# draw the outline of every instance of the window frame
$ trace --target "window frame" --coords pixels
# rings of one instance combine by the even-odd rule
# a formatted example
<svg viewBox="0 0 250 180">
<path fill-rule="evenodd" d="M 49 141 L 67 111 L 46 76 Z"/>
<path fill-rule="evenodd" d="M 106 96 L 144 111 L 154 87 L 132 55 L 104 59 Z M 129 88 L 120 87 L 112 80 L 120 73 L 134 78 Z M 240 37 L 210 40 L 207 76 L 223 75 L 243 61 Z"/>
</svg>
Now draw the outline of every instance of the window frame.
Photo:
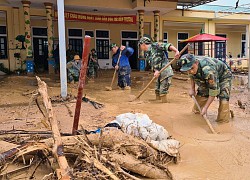
<svg viewBox="0 0 250 180">
<path fill-rule="evenodd" d="M 138 40 L 138 31 L 134 30 L 122 30 L 120 31 L 121 35 L 120 33 L 121 38 L 121 42 L 123 40 Z M 121 36 L 124 35 L 122 33 L 124 32 L 135 32 L 136 33 L 136 37 L 134 38 L 129 37 L 125 37 Z"/>
<path fill-rule="evenodd" d="M 83 46 L 84 41 L 83 37 L 84 39 L 84 35 L 85 33 L 83 28 L 71 28 L 67 28 L 67 41 L 69 45 L 70 43 L 70 41 L 73 40 L 81 40 L 82 46 Z M 82 36 L 70 36 L 69 34 L 69 30 L 78 30 L 80 29 L 82 32 Z M 72 44 L 71 44 L 74 51 L 79 53 L 79 56 L 82 57 L 82 53 L 83 47 L 79 47 Z M 79 48 L 79 52 L 78 50 Z"/>
<path fill-rule="evenodd" d="M 247 39 L 246 41 L 247 36 L 246 38 L 246 33 L 241 33 L 241 54 L 240 55 L 241 57 L 246 56 L 246 47 Z M 245 39 L 243 39 L 243 35 L 245 35 Z M 244 43 L 244 47 L 243 49 L 243 45 Z M 244 48 L 244 53 L 243 51 Z"/>
<path fill-rule="evenodd" d="M 183 50 L 181 49 L 185 47 L 187 43 L 183 42 L 181 43 L 183 44 L 180 48 L 180 44 L 181 42 L 180 41 L 186 40 L 184 39 L 179 39 L 179 34 L 183 33 L 181 34 L 187 34 L 187 38 L 185 39 L 189 38 L 189 32 L 177 32 L 177 48 L 179 51 Z M 188 53 L 188 49 L 186 49 L 183 53 L 183 54 L 187 54 Z"/>
<path fill-rule="evenodd" d="M 42 28 L 47 29 L 47 27 L 43 26 L 33 26 L 31 27 L 31 31 L 32 45 L 32 53 L 34 57 L 34 50 L 33 39 L 36 38 L 47 38 L 47 41 L 45 45 L 46 46 L 48 47 L 48 36 L 40 35 L 33 35 L 33 28 L 39 28 L 44 29 Z M 44 54 L 43 47 L 40 46 L 40 43 L 39 46 L 39 55 L 43 55 Z"/>
<path fill-rule="evenodd" d="M 164 31 L 166 32 L 163 32 L 163 43 L 168 43 L 168 32 Z M 165 34 L 167 34 L 167 39 L 165 39 Z"/>
<path fill-rule="evenodd" d="M 1 60 L 8 59 L 8 43 L 7 36 L 8 38 L 7 33 L 8 33 L 7 30 L 7 26 L 5 25 L 0 24 L 0 26 L 6 27 L 5 28 L 6 33 L 4 34 L 0 34 L 0 52 L 4 51 L 5 56 L 4 54 L 4 56 L 0 55 L 0 58 Z M 2 50 L 1 45 L 3 44 L 4 48 Z M 1 42 L 2 37 L 4 42 L 2 43 Z M 0 54 L 2 54 L 1 52 Z"/>
<path fill-rule="evenodd" d="M 98 61 L 99 60 L 106 60 L 110 58 L 109 43 L 110 45 L 110 30 L 106 29 L 96 29 L 95 32 L 95 43 L 96 47 L 95 48 L 97 52 Z M 108 43 L 108 45 L 103 47 L 102 45 L 102 47 L 106 49 L 107 49 L 107 53 L 104 49 L 104 53 L 98 46 L 98 43 L 96 43 L 100 40 L 101 41 L 108 41 L 107 45 Z M 107 31 L 108 33 L 108 37 L 97 37 L 97 31 Z"/>
<path fill-rule="evenodd" d="M 224 60 L 226 57 L 226 41 L 216 41 L 214 45 L 214 57 L 219 59 Z M 227 38 L 227 34 L 217 33 L 218 34 L 214 34 L 217 36 Z M 219 46 L 224 46 L 224 48 L 223 48 Z M 219 50 L 219 51 L 216 50 L 220 49 Z M 219 52 L 219 57 L 218 55 Z"/>
</svg>

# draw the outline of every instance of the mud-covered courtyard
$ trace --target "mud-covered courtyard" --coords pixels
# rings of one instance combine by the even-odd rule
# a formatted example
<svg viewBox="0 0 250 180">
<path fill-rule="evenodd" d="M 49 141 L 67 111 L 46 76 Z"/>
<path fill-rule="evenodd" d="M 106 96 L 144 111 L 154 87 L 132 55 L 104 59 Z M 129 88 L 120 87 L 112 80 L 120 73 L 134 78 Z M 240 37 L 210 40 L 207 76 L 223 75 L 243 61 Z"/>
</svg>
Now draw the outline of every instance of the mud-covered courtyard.
<svg viewBox="0 0 250 180">
<path fill-rule="evenodd" d="M 193 102 L 188 93 L 190 83 L 187 76 L 179 73 L 175 73 L 168 97 L 168 103 L 163 103 L 155 100 L 154 89 L 154 84 L 152 84 L 139 100 L 131 102 L 131 98 L 137 95 L 147 84 L 154 75 L 149 72 L 132 72 L 132 89 L 126 91 L 118 89 L 114 86 L 112 91 L 106 91 L 105 87 L 110 85 L 112 77 L 113 71 L 109 70 L 102 70 L 99 77 L 93 82 L 86 82 L 83 92 L 92 100 L 104 104 L 104 106 L 96 109 L 92 104 L 88 103 L 82 102 L 79 127 L 83 127 L 88 130 L 94 130 L 114 120 L 117 115 L 130 112 L 138 112 L 146 114 L 156 123 L 163 126 L 173 138 L 181 142 L 179 151 L 181 159 L 178 164 L 170 163 L 168 167 L 174 178 L 178 180 L 189 179 L 195 180 L 199 179 L 230 180 L 245 180 L 249 179 L 250 173 L 250 109 L 249 104 L 250 96 L 246 86 L 241 86 L 234 81 L 230 103 L 230 107 L 233 112 L 234 116 L 228 124 L 217 124 L 215 121 L 217 113 L 218 99 L 213 102 L 208 111 L 208 117 L 217 134 L 211 133 L 209 128 L 202 116 L 191 113 Z M 0 123 L 1 123 L 0 132 L 14 129 L 30 131 L 46 131 L 43 115 L 33 101 L 30 104 L 32 93 L 38 88 L 35 76 L 12 76 L 0 76 L 0 110 L 1 114 Z M 59 128 L 62 133 L 71 133 L 72 131 L 75 107 L 75 100 L 64 102 L 53 100 L 60 95 L 60 81 L 58 76 L 38 75 L 41 79 L 47 83 L 49 95 L 52 99 L 54 114 L 59 123 Z M 77 84 L 68 84 L 68 95 L 77 96 Z M 42 168 L 37 171 L 37 180 L 43 173 Z M 0 134 L 3 140 L 4 135 Z M 18 179 L 25 179 L 24 175 L 23 177 Z M 5 146 L 0 144 L 1 147 Z"/>
</svg>

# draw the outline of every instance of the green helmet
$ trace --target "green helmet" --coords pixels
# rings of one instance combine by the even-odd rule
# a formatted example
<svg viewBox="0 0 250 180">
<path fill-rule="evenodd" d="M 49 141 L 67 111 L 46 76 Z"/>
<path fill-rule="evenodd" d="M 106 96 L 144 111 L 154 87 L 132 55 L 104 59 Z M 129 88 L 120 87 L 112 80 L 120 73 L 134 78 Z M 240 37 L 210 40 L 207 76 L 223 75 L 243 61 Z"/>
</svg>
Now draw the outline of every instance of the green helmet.
<svg viewBox="0 0 250 180">
<path fill-rule="evenodd" d="M 181 55 L 180 61 L 179 59 L 181 67 L 180 71 L 187 71 L 191 69 L 196 59 L 194 55 L 192 54 L 186 54 L 182 56 Z"/>
<path fill-rule="evenodd" d="M 151 44 L 152 42 L 151 38 L 149 37 L 143 36 L 145 37 L 140 38 L 139 43 L 139 44 L 143 44 L 143 43 L 147 44 Z"/>
<path fill-rule="evenodd" d="M 110 44 L 109 48 L 110 46 L 110 49 L 111 51 L 113 47 L 117 47 L 117 44 L 115 43 L 111 43 L 113 44 Z"/>
</svg>

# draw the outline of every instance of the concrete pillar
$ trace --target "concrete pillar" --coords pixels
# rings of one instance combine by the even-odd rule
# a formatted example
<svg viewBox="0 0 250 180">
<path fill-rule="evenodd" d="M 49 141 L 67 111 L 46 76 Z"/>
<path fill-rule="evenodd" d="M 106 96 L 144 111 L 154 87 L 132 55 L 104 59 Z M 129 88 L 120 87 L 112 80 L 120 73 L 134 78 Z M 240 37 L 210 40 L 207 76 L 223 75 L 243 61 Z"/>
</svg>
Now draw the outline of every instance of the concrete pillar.
<svg viewBox="0 0 250 180">
<path fill-rule="evenodd" d="M 67 96 L 67 80 L 66 63 L 66 58 L 65 33 L 65 25 L 64 8 L 64 0 L 57 0 L 58 18 L 58 28 L 60 47 L 59 45 L 60 57 L 60 73 L 61 91 L 61 96 L 64 98 L 68 97 Z"/>
<path fill-rule="evenodd" d="M 250 93 L 250 24 L 247 24 L 246 27 L 246 56 L 248 59 L 248 90 Z"/>
<path fill-rule="evenodd" d="M 31 34 L 30 17 L 30 6 L 31 2 L 29 1 L 21 1 L 23 5 L 24 18 L 25 22 L 25 34 L 26 58 L 26 63 L 27 73 L 29 74 L 33 74 L 34 72 L 34 62 L 32 50 L 31 38 Z"/>
<path fill-rule="evenodd" d="M 215 26 L 215 22 L 213 20 L 209 19 L 207 20 L 209 21 L 205 22 L 204 32 L 210 34 L 215 35 L 216 30 Z M 215 56 L 214 53 L 214 47 L 215 45 L 214 44 L 216 43 L 212 42 L 212 47 L 210 41 L 209 43 L 205 43 L 205 54 L 211 56 L 209 57 L 213 57 Z M 210 50 L 213 49 L 212 51 Z"/>
<path fill-rule="evenodd" d="M 159 35 L 160 32 L 159 30 L 160 28 L 160 19 L 159 15 L 160 11 L 156 10 L 157 11 L 153 11 L 154 15 L 154 40 L 158 42 L 160 37 L 160 33 Z"/>
<path fill-rule="evenodd" d="M 143 38 L 144 32 L 144 10 L 138 10 L 139 18 L 139 40 L 142 36 Z M 139 53 L 139 57 L 144 57 L 144 55 L 143 51 L 140 50 Z"/>
<path fill-rule="evenodd" d="M 206 33 L 210 34 L 215 35 L 216 30 L 215 26 L 215 22 L 213 20 L 209 19 L 207 20 L 209 21 L 205 22 L 205 29 L 204 27 L 205 33 Z"/>
<path fill-rule="evenodd" d="M 47 29 L 48 45 L 48 66 L 49 74 L 54 74 L 55 72 L 55 61 L 53 57 L 53 27 L 52 12 L 52 8 L 53 4 L 48 2 L 45 2 L 44 4 L 46 9 L 47 23 Z"/>
<path fill-rule="evenodd" d="M 138 10 L 139 18 L 139 38 L 143 37 L 144 35 L 144 10 Z M 138 63 L 139 69 L 140 71 L 144 71 L 146 66 L 146 62 L 144 56 L 144 52 L 140 50 L 140 47 L 139 49 L 139 56 Z"/>
</svg>

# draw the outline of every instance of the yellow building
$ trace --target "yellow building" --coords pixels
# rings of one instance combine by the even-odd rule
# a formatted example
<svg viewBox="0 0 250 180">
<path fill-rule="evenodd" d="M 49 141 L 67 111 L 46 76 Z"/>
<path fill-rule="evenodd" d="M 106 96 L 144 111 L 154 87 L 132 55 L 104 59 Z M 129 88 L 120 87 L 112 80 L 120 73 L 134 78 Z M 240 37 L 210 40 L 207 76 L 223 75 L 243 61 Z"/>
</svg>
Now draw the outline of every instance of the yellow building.
<svg viewBox="0 0 250 180">
<path fill-rule="evenodd" d="M 241 12 L 233 13 L 224 11 L 216 12 L 212 11 L 192 10 L 186 7 L 196 6 L 214 1 L 203 0 L 195 4 L 195 0 L 108 0 L 65 0 L 65 26 L 66 42 L 65 46 L 72 45 L 73 49 L 81 55 L 84 36 L 89 34 L 92 38 L 91 43 L 91 47 L 97 50 L 99 61 L 101 68 L 111 68 L 111 54 L 109 50 L 109 44 L 113 42 L 119 44 L 128 45 L 134 48 L 136 53 L 131 57 L 130 61 L 132 69 L 139 69 L 138 57 L 140 53 L 137 44 L 138 39 L 144 34 L 148 34 L 156 40 L 170 42 L 180 50 L 184 46 L 179 42 L 199 33 L 202 27 L 206 33 L 227 37 L 228 39 L 226 48 L 222 51 L 225 44 L 219 42 L 215 45 L 212 57 L 222 53 L 224 57 L 230 52 L 235 59 L 238 56 L 248 58 L 250 22 L 250 14 Z M 29 73 L 47 71 L 53 63 L 53 51 L 58 43 L 58 35 L 57 8 L 57 1 L 35 0 L 28 1 L 14 0 L 0 0 L 0 15 L 1 19 L 0 30 L 0 62 L 7 68 L 13 71 L 17 69 L 21 68 L 22 61 L 27 60 L 22 69 L 34 62 L 34 69 L 29 69 Z M 15 38 L 19 35 L 25 35 L 25 49 L 22 49 L 22 43 Z M 182 5 L 184 9 L 177 9 L 177 5 Z M 169 53 L 169 57 L 172 58 L 174 54 Z"/>
</svg>

